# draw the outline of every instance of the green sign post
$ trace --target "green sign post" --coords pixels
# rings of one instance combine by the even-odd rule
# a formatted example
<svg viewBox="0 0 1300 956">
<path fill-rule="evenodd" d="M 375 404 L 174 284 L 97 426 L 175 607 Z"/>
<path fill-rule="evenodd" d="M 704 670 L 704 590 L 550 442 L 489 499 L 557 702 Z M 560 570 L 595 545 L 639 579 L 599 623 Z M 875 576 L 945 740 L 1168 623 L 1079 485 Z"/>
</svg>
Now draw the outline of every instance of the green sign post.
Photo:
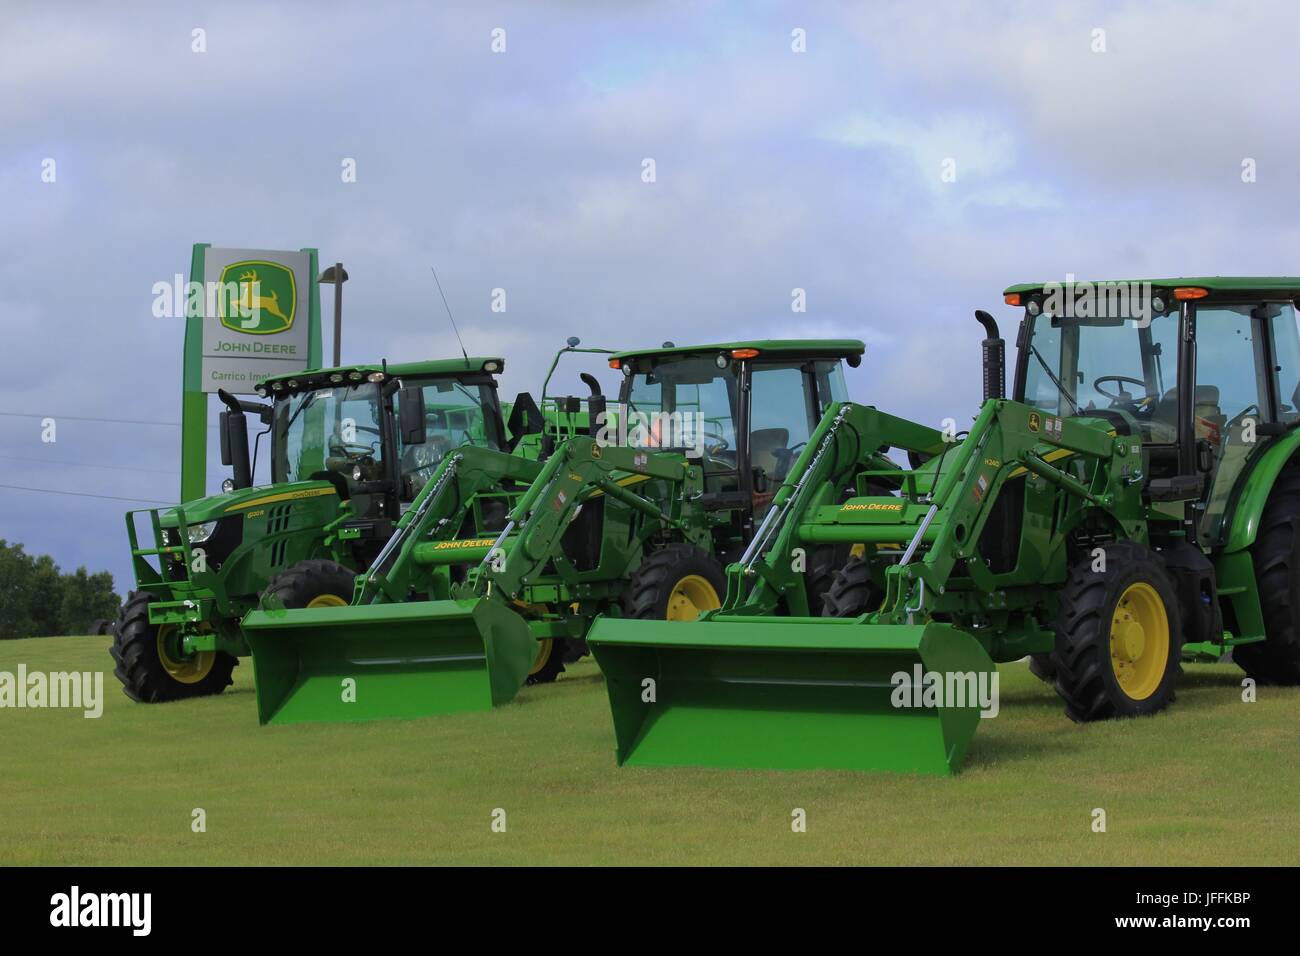
<svg viewBox="0 0 1300 956">
<path fill-rule="evenodd" d="M 322 359 L 319 288 L 315 281 L 318 265 L 317 249 L 307 248 L 295 252 L 283 251 L 215 248 L 201 242 L 193 246 L 188 302 L 194 302 L 194 293 L 201 289 L 201 306 L 187 308 L 183 372 L 181 502 L 206 496 L 209 396 L 221 388 L 233 394 L 252 394 L 257 383 L 269 375 L 320 367 Z"/>
</svg>

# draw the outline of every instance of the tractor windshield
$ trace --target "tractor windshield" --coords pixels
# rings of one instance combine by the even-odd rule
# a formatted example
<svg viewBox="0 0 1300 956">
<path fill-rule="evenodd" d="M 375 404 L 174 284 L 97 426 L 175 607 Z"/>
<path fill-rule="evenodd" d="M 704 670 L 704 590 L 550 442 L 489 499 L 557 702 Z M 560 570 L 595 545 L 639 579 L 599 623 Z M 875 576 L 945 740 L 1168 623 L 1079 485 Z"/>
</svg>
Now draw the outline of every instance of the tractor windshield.
<svg viewBox="0 0 1300 956">
<path fill-rule="evenodd" d="M 710 471 L 735 470 L 737 444 L 735 431 L 738 385 L 734 362 L 720 369 L 712 356 L 670 358 L 655 364 L 650 370 L 633 374 L 627 393 L 626 416 L 629 444 L 638 447 L 680 450 L 694 457 L 703 456 L 711 466 Z"/>
<path fill-rule="evenodd" d="M 1062 318 L 1043 314 L 1031 319 L 1030 334 L 1022 361 L 1024 365 L 1023 401 L 1053 415 L 1069 416 L 1098 411 L 1113 412 L 1147 443 L 1170 444 L 1177 440 L 1177 351 L 1178 313 L 1172 312 L 1143 321 L 1131 319 Z"/>
<path fill-rule="evenodd" d="M 423 380 L 403 378 L 403 386 L 420 386 L 425 408 L 425 443 L 400 446 L 399 453 L 399 470 L 404 486 L 417 490 L 432 476 L 447 453 L 466 444 L 502 450 L 500 433 L 497 424 L 499 413 L 495 389 L 488 383 L 469 383 L 454 379 Z M 395 397 L 395 406 L 400 406 L 400 391 Z"/>
<path fill-rule="evenodd" d="M 276 483 L 308 480 L 322 471 L 340 474 L 352 486 L 357 482 L 383 479 L 383 455 L 381 398 L 378 385 L 363 381 L 355 385 L 330 387 L 298 393 L 276 400 L 272 428 L 272 480 Z"/>
</svg>

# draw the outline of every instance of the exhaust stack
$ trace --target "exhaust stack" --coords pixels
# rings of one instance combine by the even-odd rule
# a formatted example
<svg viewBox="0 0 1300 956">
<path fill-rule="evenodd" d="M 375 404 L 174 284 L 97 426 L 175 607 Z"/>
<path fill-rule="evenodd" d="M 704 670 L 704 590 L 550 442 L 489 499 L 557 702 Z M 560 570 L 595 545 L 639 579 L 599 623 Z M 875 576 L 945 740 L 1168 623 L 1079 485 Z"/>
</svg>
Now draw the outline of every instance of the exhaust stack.
<svg viewBox="0 0 1300 956">
<path fill-rule="evenodd" d="M 982 341 L 983 365 L 983 400 L 1005 398 L 1005 344 L 999 333 L 997 323 L 991 314 L 983 310 L 975 310 L 975 317 L 983 326 L 986 332 L 986 338 Z"/>
</svg>

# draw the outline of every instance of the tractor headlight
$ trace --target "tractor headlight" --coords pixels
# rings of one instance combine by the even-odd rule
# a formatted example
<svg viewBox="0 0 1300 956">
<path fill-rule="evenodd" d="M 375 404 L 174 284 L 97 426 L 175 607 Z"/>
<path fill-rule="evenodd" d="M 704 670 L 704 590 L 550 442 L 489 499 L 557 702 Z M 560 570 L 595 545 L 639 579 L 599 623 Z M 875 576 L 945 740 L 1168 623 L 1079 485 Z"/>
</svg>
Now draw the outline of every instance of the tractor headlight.
<svg viewBox="0 0 1300 956">
<path fill-rule="evenodd" d="M 231 493 L 236 490 L 236 485 L 233 478 L 225 478 L 221 484 L 221 489 L 223 493 Z"/>
<path fill-rule="evenodd" d="M 363 472 L 360 465 L 355 465 L 352 471 L 352 477 L 355 482 L 361 482 L 363 479 Z"/>
<path fill-rule="evenodd" d="M 199 524 L 189 525 L 187 529 L 189 542 L 191 544 L 198 544 L 206 541 L 211 537 L 215 530 L 218 522 L 214 520 Z"/>
</svg>

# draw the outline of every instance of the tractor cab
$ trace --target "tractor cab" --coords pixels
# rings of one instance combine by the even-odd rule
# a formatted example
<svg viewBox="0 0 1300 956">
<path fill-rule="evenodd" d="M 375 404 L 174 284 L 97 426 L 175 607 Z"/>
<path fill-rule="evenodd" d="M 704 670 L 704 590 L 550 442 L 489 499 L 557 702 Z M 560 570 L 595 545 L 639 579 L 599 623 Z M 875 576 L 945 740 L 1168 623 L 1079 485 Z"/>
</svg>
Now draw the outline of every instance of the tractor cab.
<svg viewBox="0 0 1300 956">
<path fill-rule="evenodd" d="M 276 485 L 305 481 L 329 481 L 342 499 L 352 501 L 354 514 L 362 518 L 395 518 L 410 502 L 449 452 L 465 444 L 502 450 L 507 443 L 494 379 L 504 366 L 502 358 L 477 358 L 372 366 L 356 366 L 277 376 L 259 385 L 258 393 L 273 399 L 269 415 L 271 482 Z M 238 454 L 238 440 L 229 443 Z"/>
<path fill-rule="evenodd" d="M 1300 294 L 1300 280 L 1213 277 L 1124 282 L 1017 285 L 1005 290 L 1005 303 L 1025 309 L 1019 336 L 1013 397 L 1041 410 L 1046 421 L 1077 416 L 1101 417 L 1112 423 L 1117 434 L 1137 437 L 1142 443 L 1148 495 L 1154 510 L 1194 522 L 1199 545 L 1209 549 L 1224 544 L 1233 490 L 1269 439 L 1300 423 L 1300 339 L 1294 302 Z"/>
<path fill-rule="evenodd" d="M 830 403 L 848 400 L 842 365 L 859 366 L 865 345 L 857 340 L 771 340 L 682 347 L 667 342 L 663 348 L 615 354 L 609 364 L 624 374 L 617 417 L 619 443 L 656 450 L 677 450 L 701 464 L 705 475 L 705 500 L 714 510 L 732 512 L 738 540 L 749 541 L 755 518 L 762 517 Z"/>
</svg>

